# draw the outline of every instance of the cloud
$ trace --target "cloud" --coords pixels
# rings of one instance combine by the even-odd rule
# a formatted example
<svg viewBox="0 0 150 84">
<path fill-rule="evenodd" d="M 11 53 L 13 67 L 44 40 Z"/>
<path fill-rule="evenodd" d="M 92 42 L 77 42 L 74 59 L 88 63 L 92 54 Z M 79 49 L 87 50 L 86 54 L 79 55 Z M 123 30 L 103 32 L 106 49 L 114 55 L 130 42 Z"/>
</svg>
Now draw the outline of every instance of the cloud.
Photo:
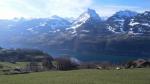
<svg viewBox="0 0 150 84">
<path fill-rule="evenodd" d="M 101 16 L 110 16 L 117 12 L 117 11 L 124 10 L 129 10 L 136 11 L 134 10 L 139 9 L 139 7 L 133 6 L 125 6 L 121 5 L 123 6 L 115 5 L 110 5 L 98 6 L 94 5 L 96 6 L 92 6 L 96 9 L 97 9 L 97 11 L 100 15 Z"/>
<path fill-rule="evenodd" d="M 0 6 L 1 6 L 0 8 L 1 12 L 0 10 L 1 15 L 0 18 L 10 18 L 23 16 L 24 17 L 49 17 L 53 15 L 57 15 L 65 17 L 75 17 L 77 16 L 86 9 L 92 4 L 92 0 L 1 0 Z M 11 13 L 13 15 L 8 15 Z"/>
<path fill-rule="evenodd" d="M 62 0 L 64 1 L 60 0 L 49 0 L 49 2 L 48 2 L 46 7 L 44 8 L 47 8 L 43 11 L 50 14 L 50 15 L 54 15 L 57 14 L 55 15 L 65 16 L 63 17 L 67 16 L 71 16 L 69 17 L 73 16 L 77 16 L 86 9 L 92 4 L 92 0 Z"/>
<path fill-rule="evenodd" d="M 102 6 L 97 5 L 93 5 L 92 8 L 97 10 L 97 12 L 100 16 L 105 17 L 106 15 L 106 17 L 110 16 L 119 11 L 124 10 L 129 10 L 133 11 L 140 12 L 140 13 L 146 11 L 146 10 L 150 10 L 149 8 L 143 8 L 138 6 L 134 6 L 122 5 L 100 5 Z"/>
<path fill-rule="evenodd" d="M 95 9 L 100 16 L 110 16 L 116 12 L 120 10 L 124 10 L 127 9 L 135 11 L 133 10 L 135 10 L 139 12 L 142 12 L 146 10 L 150 10 L 147 8 L 142 8 L 138 6 L 119 5 L 111 4 L 108 5 L 107 3 L 101 3 L 102 0 L 98 0 L 100 1 L 98 3 L 97 0 L 0 0 L 0 18 L 12 18 L 17 17 L 36 18 L 40 18 L 49 17 L 53 15 L 57 15 L 63 17 L 76 17 L 78 16 L 88 8 L 92 8 Z"/>
</svg>

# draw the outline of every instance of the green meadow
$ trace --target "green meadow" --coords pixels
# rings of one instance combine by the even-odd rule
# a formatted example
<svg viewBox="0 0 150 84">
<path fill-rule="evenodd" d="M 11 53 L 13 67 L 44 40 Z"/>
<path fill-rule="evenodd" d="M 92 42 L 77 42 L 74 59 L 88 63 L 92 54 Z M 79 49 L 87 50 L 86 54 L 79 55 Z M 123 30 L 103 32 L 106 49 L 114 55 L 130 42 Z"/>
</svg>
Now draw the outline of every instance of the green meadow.
<svg viewBox="0 0 150 84">
<path fill-rule="evenodd" d="M 130 69 L 112 70 L 103 70 L 89 69 L 65 71 L 57 71 L 39 72 L 26 74 L 10 75 L 0 75 L 0 84 L 150 84 L 150 69 L 148 68 L 142 68 L 140 69 Z"/>
</svg>

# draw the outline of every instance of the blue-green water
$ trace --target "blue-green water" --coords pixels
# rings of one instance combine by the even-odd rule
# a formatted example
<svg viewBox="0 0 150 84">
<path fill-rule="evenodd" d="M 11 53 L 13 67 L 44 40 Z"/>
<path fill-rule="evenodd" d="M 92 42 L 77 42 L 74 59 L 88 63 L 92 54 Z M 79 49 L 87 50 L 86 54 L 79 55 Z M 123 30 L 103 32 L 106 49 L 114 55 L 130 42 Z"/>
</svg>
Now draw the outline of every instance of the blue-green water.
<svg viewBox="0 0 150 84">
<path fill-rule="evenodd" d="M 81 55 L 77 54 L 79 55 L 72 56 L 82 61 L 106 61 L 116 63 L 124 63 L 132 60 L 141 59 L 150 59 L 150 57 L 146 57 L 136 56 L 118 56 L 108 55 L 110 56 L 106 55 Z"/>
<path fill-rule="evenodd" d="M 59 53 L 60 54 L 55 55 L 57 54 L 53 55 L 51 55 L 55 57 L 55 56 L 59 57 L 57 56 L 71 56 L 81 61 L 89 62 L 92 61 L 101 61 L 101 62 L 105 61 L 115 63 L 124 63 L 128 62 L 132 60 L 141 59 L 150 59 L 150 56 L 123 56 L 119 55 L 121 56 L 115 55 L 107 55 L 93 54 L 88 54 L 74 53 L 65 54 Z"/>
</svg>

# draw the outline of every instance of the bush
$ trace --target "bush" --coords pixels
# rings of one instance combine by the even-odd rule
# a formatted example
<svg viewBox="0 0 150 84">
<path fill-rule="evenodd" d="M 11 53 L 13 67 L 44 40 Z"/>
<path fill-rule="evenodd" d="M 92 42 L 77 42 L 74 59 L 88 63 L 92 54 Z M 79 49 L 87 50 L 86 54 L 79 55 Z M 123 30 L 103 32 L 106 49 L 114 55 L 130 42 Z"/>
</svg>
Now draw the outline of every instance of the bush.
<svg viewBox="0 0 150 84">
<path fill-rule="evenodd" d="M 3 69 L 4 66 L 1 64 L 0 65 L 0 69 Z"/>
<path fill-rule="evenodd" d="M 44 58 L 42 62 L 42 65 L 45 70 L 49 70 L 52 69 L 53 66 L 52 63 L 53 58 L 49 56 L 48 58 L 48 56 Z"/>
<path fill-rule="evenodd" d="M 77 63 L 70 59 L 72 58 L 69 57 L 58 57 L 60 58 L 56 58 L 55 61 L 55 66 L 57 70 L 68 70 L 77 69 L 78 63 Z"/>
</svg>

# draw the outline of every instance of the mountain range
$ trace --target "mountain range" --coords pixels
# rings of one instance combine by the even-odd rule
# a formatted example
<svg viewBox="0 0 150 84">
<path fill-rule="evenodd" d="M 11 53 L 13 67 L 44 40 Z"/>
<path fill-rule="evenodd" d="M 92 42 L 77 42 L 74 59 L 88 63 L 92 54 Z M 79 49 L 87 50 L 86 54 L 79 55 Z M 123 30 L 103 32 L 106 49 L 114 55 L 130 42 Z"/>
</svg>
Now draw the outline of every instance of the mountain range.
<svg viewBox="0 0 150 84">
<path fill-rule="evenodd" d="M 137 56 L 150 56 L 150 36 L 149 38 L 150 32 L 150 12 L 148 11 L 143 12 L 145 13 L 138 13 L 133 11 L 127 10 L 117 12 L 113 15 L 109 17 L 105 20 L 97 14 L 95 10 L 91 9 L 88 9 L 77 18 L 76 19 L 72 18 L 64 18 L 57 16 L 56 15 L 49 18 L 40 18 L 26 19 L 24 18 L 8 20 L 0 20 L 0 46 L 4 47 L 5 48 L 34 48 L 43 50 L 53 54 L 54 53 L 65 54 L 76 53 L 89 54 L 108 55 Z"/>
</svg>

